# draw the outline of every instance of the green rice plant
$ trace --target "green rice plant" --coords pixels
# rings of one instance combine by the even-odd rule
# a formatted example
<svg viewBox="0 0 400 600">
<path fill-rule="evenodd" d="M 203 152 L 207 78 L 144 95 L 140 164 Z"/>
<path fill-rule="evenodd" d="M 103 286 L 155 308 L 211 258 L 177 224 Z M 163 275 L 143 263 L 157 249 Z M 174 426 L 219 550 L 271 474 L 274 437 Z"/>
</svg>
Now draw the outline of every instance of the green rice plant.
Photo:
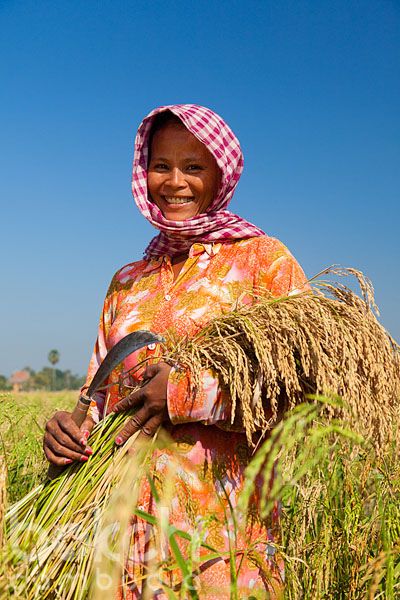
<svg viewBox="0 0 400 600">
<path fill-rule="evenodd" d="M 7 476 L 5 463 L 4 459 L 0 454 L 0 552 L 2 551 L 5 531 L 5 525 L 4 520 L 5 512 L 7 505 L 7 499 L 6 478 Z"/>
<path fill-rule="evenodd" d="M 260 510 L 264 517 L 268 516 L 276 499 L 281 502 L 281 537 L 279 549 L 285 560 L 285 599 L 354 599 L 383 597 L 393 600 L 400 596 L 400 465 L 395 444 L 389 442 L 384 453 L 376 453 L 374 447 L 338 422 L 324 422 L 315 405 L 297 407 L 275 428 L 267 442 L 262 446 L 249 466 L 239 509 L 246 510 L 257 476 L 263 474 L 265 483 Z M 275 472 L 274 482 L 270 485 L 269 475 L 273 467 Z"/>
<path fill-rule="evenodd" d="M 8 393 L 0 394 L 0 449 L 6 464 L 8 475 L 8 494 L 9 502 L 16 502 L 45 479 L 46 470 L 46 461 L 43 454 L 42 443 L 45 423 L 56 410 L 71 410 L 76 400 L 76 392 L 24 392 L 16 394 Z"/>
<path fill-rule="evenodd" d="M 228 551 L 215 548 L 206 542 L 208 521 L 213 517 L 199 519 L 190 532 L 177 529 L 173 522 L 169 521 L 170 510 L 176 482 L 178 482 L 181 463 L 179 453 L 171 454 L 171 440 L 160 438 L 155 445 L 160 449 L 170 449 L 168 467 L 161 482 L 154 474 L 154 465 L 149 461 L 145 476 L 152 492 L 154 512 L 150 514 L 142 509 L 133 507 L 131 489 L 132 481 L 125 479 L 112 495 L 107 509 L 104 514 L 102 522 L 106 528 L 118 522 L 117 536 L 97 548 L 95 555 L 96 575 L 93 580 L 90 598 L 96 600 L 103 598 L 105 593 L 111 598 L 115 596 L 119 588 L 126 590 L 130 583 L 143 585 L 142 598 L 152 598 L 155 589 L 162 591 L 167 598 L 176 600 L 199 599 L 204 597 L 198 577 L 204 565 L 211 561 L 218 559 L 228 560 L 231 565 L 231 597 L 242 600 L 243 596 L 239 595 L 237 587 L 237 577 L 243 555 L 243 549 L 237 547 L 235 531 L 241 526 L 236 520 L 236 511 L 229 501 L 224 523 L 226 530 L 232 532 Z M 129 542 L 130 533 L 126 534 L 126 522 L 133 516 L 148 524 L 151 529 L 151 536 L 147 541 L 149 556 L 139 580 L 126 572 L 123 557 L 126 561 L 130 551 Z M 251 541 L 247 547 L 247 555 L 256 554 L 255 542 Z M 265 598 L 265 593 L 260 597 L 258 593 L 254 598 Z M 224 593 L 220 590 L 215 590 L 214 594 Z M 126 502 L 126 497 L 130 497 L 130 503 Z M 223 496 L 227 495 L 223 489 Z"/>
<path fill-rule="evenodd" d="M 400 496 L 398 459 L 392 449 L 383 460 L 377 457 L 372 448 L 365 445 L 358 446 L 334 437 L 325 442 L 320 462 L 308 471 L 300 485 L 286 489 L 282 497 L 282 543 L 285 552 L 287 577 L 286 594 L 287 598 L 327 598 L 350 599 L 382 597 L 391 599 L 398 597 L 400 588 L 399 557 L 400 521 Z"/>
</svg>

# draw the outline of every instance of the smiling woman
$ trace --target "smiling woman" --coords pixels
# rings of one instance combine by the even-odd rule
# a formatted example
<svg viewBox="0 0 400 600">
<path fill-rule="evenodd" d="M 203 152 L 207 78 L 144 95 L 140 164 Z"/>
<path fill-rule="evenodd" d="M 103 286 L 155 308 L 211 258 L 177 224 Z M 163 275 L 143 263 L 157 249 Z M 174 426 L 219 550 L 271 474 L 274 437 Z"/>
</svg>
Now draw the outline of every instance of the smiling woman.
<svg viewBox="0 0 400 600">
<path fill-rule="evenodd" d="M 88 371 L 87 386 L 108 351 L 127 334 L 143 329 L 163 335 L 170 333 L 177 339 L 191 339 L 215 317 L 233 310 L 241 302 L 250 303 L 255 294 L 282 296 L 305 288 L 305 274 L 282 242 L 265 235 L 259 228 L 227 210 L 243 168 L 243 158 L 238 140 L 225 122 L 211 110 L 197 105 L 175 105 L 155 109 L 142 122 L 136 135 L 132 183 L 134 199 L 141 213 L 160 232 L 146 248 L 144 258 L 124 266 L 114 276 L 105 300 L 96 343 Z M 244 535 L 237 535 L 235 553 L 237 563 L 233 570 L 229 557 L 231 526 L 226 517 L 235 506 L 244 483 L 244 471 L 252 455 L 241 419 L 232 420 L 232 402 L 227 390 L 223 388 L 212 370 L 197 373 L 196 386 L 192 386 L 193 372 L 163 362 L 161 348 L 151 345 L 130 355 L 109 377 L 107 393 L 98 393 L 92 404 L 90 416 L 79 431 L 68 413 L 58 413 L 48 422 L 44 445 L 47 458 L 56 466 L 87 459 L 91 452 L 85 441 L 94 423 L 110 411 L 123 412 L 136 406 L 137 411 L 115 438 L 116 445 L 124 444 L 138 429 L 147 440 L 162 426 L 168 431 L 177 449 L 183 457 L 169 516 L 172 526 L 203 538 L 222 553 L 211 561 L 205 556 L 194 579 L 199 598 L 227 600 L 231 597 L 231 576 L 236 577 L 239 598 L 279 597 L 283 583 L 282 573 L 272 545 L 277 522 L 267 523 L 260 518 L 256 503 Z M 147 554 L 151 526 L 138 516 L 132 518 L 125 579 L 119 596 L 132 600 L 144 597 L 162 599 L 167 597 L 160 588 L 164 577 L 168 577 L 170 589 L 179 589 L 182 584 L 181 573 L 173 568 L 164 573 L 156 585 L 145 583 L 149 566 Z M 173 459 L 173 448 L 155 451 L 157 480 L 161 482 L 168 477 L 168 465 Z M 148 513 L 157 514 L 156 499 L 149 483 L 144 480 L 138 507 Z M 141 388 L 132 393 L 122 383 Z M 130 373 L 130 380 L 121 380 L 122 371 Z M 258 557 L 248 556 L 249 543 Z"/>
</svg>

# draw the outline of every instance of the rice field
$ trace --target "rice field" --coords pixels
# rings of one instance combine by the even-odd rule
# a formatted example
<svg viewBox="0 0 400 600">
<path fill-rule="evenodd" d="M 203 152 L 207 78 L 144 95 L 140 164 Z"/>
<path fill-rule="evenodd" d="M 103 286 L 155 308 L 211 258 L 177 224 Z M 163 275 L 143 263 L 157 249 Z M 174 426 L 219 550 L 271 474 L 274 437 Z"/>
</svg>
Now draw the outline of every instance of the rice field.
<svg viewBox="0 0 400 600">
<path fill-rule="evenodd" d="M 296 406 L 274 429 L 271 436 L 258 451 L 247 471 L 246 485 L 241 498 L 240 511 L 246 512 L 256 476 L 262 471 L 265 481 L 275 468 L 274 486 L 263 496 L 262 513 L 267 519 L 277 499 L 282 504 L 281 535 L 276 548 L 285 565 L 285 599 L 400 599 L 400 463 L 395 442 L 389 442 L 380 452 L 347 427 L 347 423 L 336 420 L 325 421 L 322 408 L 326 403 L 337 402 L 321 398 L 317 403 Z M 76 536 L 63 540 L 65 547 L 59 555 L 55 549 L 40 563 L 47 582 L 54 582 L 44 590 L 39 576 L 29 577 L 38 567 L 37 557 L 27 561 L 4 543 L 0 575 L 0 598 L 72 598 L 76 600 L 105 598 L 104 591 L 92 567 L 95 561 L 114 587 L 119 583 L 121 564 L 110 560 L 110 553 L 101 555 L 101 542 L 91 526 L 91 532 L 84 535 L 92 542 L 85 547 L 79 567 L 72 565 L 75 579 L 71 579 L 66 558 L 72 545 L 78 553 Z M 76 393 L 55 393 L 3 394 L 0 398 L 0 430 L 3 452 L 8 472 L 7 491 L 9 507 L 30 493 L 34 496 L 44 477 L 46 466 L 42 456 L 41 443 L 44 422 L 57 409 L 69 409 L 74 405 Z M 194 535 L 186 536 L 187 556 L 182 553 L 182 545 L 176 544 L 183 532 L 172 531 L 167 523 L 156 522 L 152 515 L 140 514 L 169 542 L 169 558 L 162 564 L 153 565 L 155 571 L 167 572 L 173 567 L 181 570 L 184 581 L 189 582 L 198 565 L 193 558 L 203 542 Z M 123 532 L 132 508 L 126 504 L 127 494 L 132 500 L 137 494 L 137 484 L 126 476 L 129 468 L 117 484 L 102 518 L 102 528 L 119 520 Z M 175 592 L 165 584 L 167 598 L 201 598 L 191 584 Z M 46 491 L 50 505 L 58 498 L 62 503 L 69 484 L 66 478 L 62 486 Z M 79 484 L 80 471 L 75 473 L 75 489 L 79 486 L 86 504 L 91 493 L 90 484 Z M 231 597 L 241 599 L 235 586 L 235 577 L 232 573 Z M 122 542 L 121 536 L 114 535 L 111 542 L 115 551 Z M 50 539 L 55 528 L 50 519 L 46 536 Z M 135 473 L 144 468 L 144 462 L 135 465 Z M 72 504 L 64 509 L 73 514 L 74 506 L 69 492 Z M 207 551 L 218 554 L 218 548 Z M 233 543 L 232 554 L 234 560 L 235 548 Z M 78 468 L 88 469 L 88 464 Z"/>
<path fill-rule="evenodd" d="M 12 503 L 20 499 L 34 487 L 43 480 L 46 470 L 46 462 L 43 455 L 42 444 L 45 423 L 56 410 L 71 410 L 76 402 L 77 392 L 73 391 L 54 392 L 34 391 L 15 394 L 7 393 L 0 393 L 0 435 L 1 451 L 4 457 L 8 473 L 8 502 Z"/>
</svg>

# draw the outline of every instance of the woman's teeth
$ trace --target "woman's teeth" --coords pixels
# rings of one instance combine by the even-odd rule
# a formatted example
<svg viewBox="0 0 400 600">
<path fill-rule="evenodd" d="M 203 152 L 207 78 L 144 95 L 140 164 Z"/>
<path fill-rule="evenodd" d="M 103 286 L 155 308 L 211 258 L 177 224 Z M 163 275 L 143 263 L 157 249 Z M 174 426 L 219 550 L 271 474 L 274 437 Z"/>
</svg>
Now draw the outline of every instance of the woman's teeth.
<svg viewBox="0 0 400 600">
<path fill-rule="evenodd" d="M 169 197 L 165 196 L 165 199 L 168 204 L 184 204 L 192 201 L 194 199 L 191 197 Z"/>
</svg>

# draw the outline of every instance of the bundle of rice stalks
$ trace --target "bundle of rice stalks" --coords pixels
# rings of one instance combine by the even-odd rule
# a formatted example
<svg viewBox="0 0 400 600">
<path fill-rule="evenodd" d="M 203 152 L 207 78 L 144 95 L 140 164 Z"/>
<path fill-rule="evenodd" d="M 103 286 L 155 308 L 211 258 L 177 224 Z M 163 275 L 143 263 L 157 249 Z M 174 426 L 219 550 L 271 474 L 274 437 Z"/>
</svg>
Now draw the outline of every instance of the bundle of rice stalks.
<svg viewBox="0 0 400 600">
<path fill-rule="evenodd" d="M 1 563 L 0 592 L 1 598 L 43 599 L 48 598 L 78 599 L 85 598 L 90 587 L 94 550 L 102 533 L 102 517 L 112 490 L 125 478 L 127 467 L 132 468 L 132 461 L 124 460 L 135 441 L 135 435 L 122 447 L 117 449 L 114 443 L 115 435 L 126 419 L 127 415 L 110 415 L 95 427 L 89 440 L 94 452 L 88 463 L 71 465 L 58 478 L 40 485 L 11 507 L 6 514 L 6 535 Z M 138 462 L 133 466 L 140 472 L 140 466 Z"/>
<path fill-rule="evenodd" d="M 214 320 L 192 340 L 178 344 L 169 358 L 191 374 L 192 393 L 196 394 L 202 370 L 211 368 L 229 392 L 232 400 L 232 424 L 237 416 L 243 421 L 249 443 L 257 430 L 267 431 L 275 425 L 283 411 L 292 408 L 314 394 L 340 396 L 343 400 L 343 407 L 334 409 L 327 404 L 330 415 L 345 418 L 355 431 L 373 440 L 378 448 L 393 432 L 393 424 L 400 415 L 400 348 L 377 320 L 372 284 L 360 272 L 353 269 L 330 268 L 322 273 L 338 276 L 354 275 L 362 290 L 362 298 L 342 284 L 314 281 L 311 293 L 304 293 L 276 299 L 265 295 L 255 298 L 256 302 Z"/>
</svg>

